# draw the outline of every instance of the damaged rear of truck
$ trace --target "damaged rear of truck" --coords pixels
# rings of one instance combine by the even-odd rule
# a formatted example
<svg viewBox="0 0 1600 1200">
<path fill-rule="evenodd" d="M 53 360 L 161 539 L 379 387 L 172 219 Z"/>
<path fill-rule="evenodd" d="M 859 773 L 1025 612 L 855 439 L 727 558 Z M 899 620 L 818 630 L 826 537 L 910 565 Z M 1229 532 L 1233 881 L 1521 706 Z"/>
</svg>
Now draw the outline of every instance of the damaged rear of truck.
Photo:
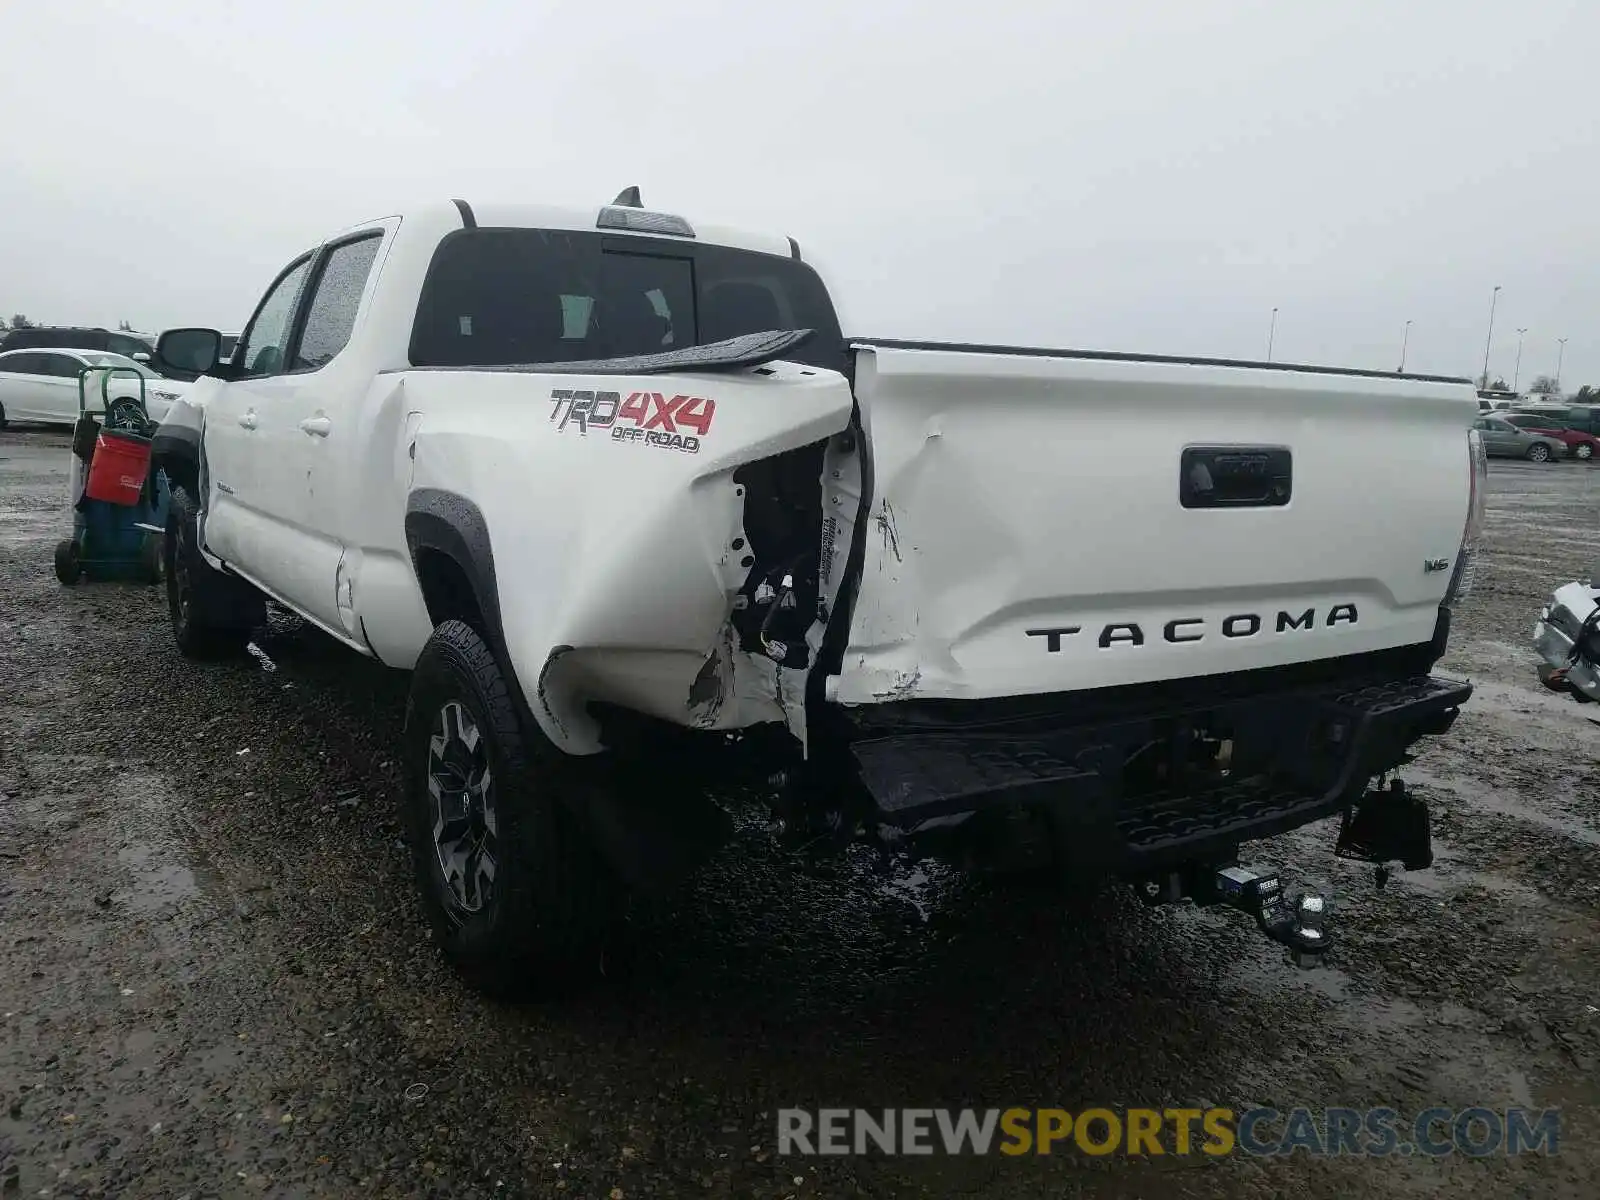
<svg viewBox="0 0 1600 1200">
<path fill-rule="evenodd" d="M 380 237 L 346 345 L 322 364 L 281 474 L 314 490 L 308 505 L 256 486 L 236 443 L 270 418 L 241 363 L 197 383 L 198 449 L 168 458 L 194 495 L 195 580 L 229 582 L 289 605 L 359 651 L 413 672 L 405 757 L 419 879 L 444 948 L 470 973 L 501 979 L 547 969 L 614 894 L 671 878 L 728 830 L 717 788 L 773 778 L 785 834 L 815 850 L 869 838 L 891 853 L 938 855 L 966 866 L 1128 879 L 1152 904 L 1186 899 L 1241 908 L 1305 962 L 1326 949 L 1322 896 L 1290 897 L 1273 870 L 1239 865 L 1242 844 L 1340 814 L 1339 854 L 1417 868 L 1430 862 L 1427 810 L 1392 777 L 1424 738 L 1449 729 L 1471 687 L 1433 674 L 1470 577 L 1482 507 L 1484 460 L 1471 428 L 1477 401 L 1467 380 L 1207 360 L 843 337 L 825 286 L 791 241 L 706 229 L 626 203 L 572 212 L 478 209 L 461 203 L 339 235 Z M 248 625 L 235 593 L 182 611 L 219 629 Z M 289 325 L 286 361 L 294 362 L 305 319 Z"/>
</svg>

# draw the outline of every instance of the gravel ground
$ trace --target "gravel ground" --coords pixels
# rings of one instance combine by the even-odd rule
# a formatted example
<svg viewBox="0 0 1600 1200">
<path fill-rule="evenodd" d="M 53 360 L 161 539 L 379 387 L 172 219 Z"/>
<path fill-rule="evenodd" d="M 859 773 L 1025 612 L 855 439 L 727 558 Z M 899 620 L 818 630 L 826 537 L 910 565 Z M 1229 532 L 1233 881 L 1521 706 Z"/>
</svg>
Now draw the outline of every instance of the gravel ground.
<svg viewBox="0 0 1600 1200">
<path fill-rule="evenodd" d="M 177 657 L 157 588 L 101 584 L 63 590 L 50 574 L 50 549 L 67 527 L 64 436 L 12 430 L 0 449 L 0 1194 L 135 1196 L 313 1195 L 1223 1197 L 1391 1195 L 1593 1196 L 1600 1093 L 1600 824 L 1594 817 L 1600 732 L 1580 706 L 1537 689 L 1526 639 L 1540 598 L 1599 559 L 1600 468 L 1494 466 L 1489 555 L 1444 667 L 1478 683 L 1470 708 L 1407 777 L 1435 805 L 1438 865 L 1374 891 L 1369 870 L 1333 861 L 1328 823 L 1259 846 L 1260 857 L 1335 890 L 1340 941 L 1331 966 L 1300 973 L 1234 914 L 1143 908 L 1114 891 L 1087 918 L 1032 897 L 883 880 L 854 859 L 821 869 L 786 860 L 755 815 L 689 894 L 642 917 L 624 970 L 574 1003 L 509 1008 L 464 991 L 427 943 L 399 840 L 393 755 L 406 680 L 284 623 L 242 663 L 203 667 Z M 773 1114 L 782 1106 L 1083 1105 L 1246 1106 L 1561 1106 L 1561 1153 L 1508 1159 L 1109 1158 L 777 1158 Z"/>
</svg>

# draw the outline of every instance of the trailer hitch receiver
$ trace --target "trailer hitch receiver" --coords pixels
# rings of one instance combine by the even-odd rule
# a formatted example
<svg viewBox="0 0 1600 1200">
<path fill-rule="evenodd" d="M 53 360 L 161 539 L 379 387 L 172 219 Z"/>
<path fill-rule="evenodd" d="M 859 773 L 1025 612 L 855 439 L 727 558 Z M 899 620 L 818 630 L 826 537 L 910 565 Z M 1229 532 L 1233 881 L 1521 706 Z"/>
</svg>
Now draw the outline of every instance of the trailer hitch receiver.
<svg viewBox="0 0 1600 1200">
<path fill-rule="evenodd" d="M 1329 900 L 1320 893 L 1308 892 L 1291 895 L 1285 893 L 1279 873 L 1273 870 L 1231 866 L 1217 869 L 1213 882 L 1215 901 L 1252 916 L 1261 930 L 1272 940 L 1287 947 L 1294 964 L 1305 969 L 1317 965 L 1332 941 L 1323 923 L 1329 908 Z"/>
</svg>

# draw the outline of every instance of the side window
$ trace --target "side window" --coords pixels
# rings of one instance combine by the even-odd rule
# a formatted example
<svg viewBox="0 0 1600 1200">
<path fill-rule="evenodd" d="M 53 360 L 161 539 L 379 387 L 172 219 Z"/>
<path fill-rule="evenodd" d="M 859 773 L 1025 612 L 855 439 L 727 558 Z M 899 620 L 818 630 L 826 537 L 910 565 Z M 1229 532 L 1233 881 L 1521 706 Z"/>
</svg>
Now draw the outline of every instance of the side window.
<svg viewBox="0 0 1600 1200">
<path fill-rule="evenodd" d="M 382 239 L 380 233 L 340 244 L 331 250 L 317 279 L 308 304 L 307 315 L 291 369 L 295 371 L 317 370 L 331 360 L 345 347 L 352 333 L 361 299 Z"/>
<path fill-rule="evenodd" d="M 150 353 L 152 348 L 141 339 L 124 334 L 114 333 L 108 335 L 108 351 L 130 357 L 137 353 Z"/>
<path fill-rule="evenodd" d="M 29 352 L 25 352 L 12 355 L 0 361 L 0 370 L 18 374 L 37 374 L 41 372 L 40 355 Z"/>
<path fill-rule="evenodd" d="M 241 341 L 242 354 L 235 357 L 247 376 L 273 375 L 283 372 L 286 343 L 311 260 L 309 253 L 293 264 L 270 289 Z"/>
<path fill-rule="evenodd" d="M 56 378 L 76 380 L 84 365 L 77 360 L 66 355 L 58 354 L 45 354 L 38 356 L 45 361 L 42 373 Z"/>
</svg>

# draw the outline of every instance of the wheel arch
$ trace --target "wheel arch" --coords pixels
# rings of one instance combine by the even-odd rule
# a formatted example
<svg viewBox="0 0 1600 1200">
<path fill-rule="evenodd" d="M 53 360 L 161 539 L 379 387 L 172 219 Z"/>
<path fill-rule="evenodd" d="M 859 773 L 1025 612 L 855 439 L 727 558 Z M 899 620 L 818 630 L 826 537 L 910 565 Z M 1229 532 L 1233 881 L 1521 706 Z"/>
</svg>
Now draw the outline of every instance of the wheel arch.
<svg viewBox="0 0 1600 1200">
<path fill-rule="evenodd" d="M 175 426 L 163 423 L 157 430 L 152 440 L 151 453 L 152 463 L 155 468 L 165 472 L 170 488 L 182 487 L 201 504 L 205 500 L 198 484 L 201 476 L 202 435 L 199 429 L 181 425 Z"/>
<path fill-rule="evenodd" d="M 452 618 L 462 619 L 477 629 L 506 661 L 504 638 L 501 624 L 492 547 L 483 513 L 473 501 L 448 490 L 423 488 L 408 494 L 404 523 L 408 551 L 430 620 L 435 627 Z"/>
</svg>

